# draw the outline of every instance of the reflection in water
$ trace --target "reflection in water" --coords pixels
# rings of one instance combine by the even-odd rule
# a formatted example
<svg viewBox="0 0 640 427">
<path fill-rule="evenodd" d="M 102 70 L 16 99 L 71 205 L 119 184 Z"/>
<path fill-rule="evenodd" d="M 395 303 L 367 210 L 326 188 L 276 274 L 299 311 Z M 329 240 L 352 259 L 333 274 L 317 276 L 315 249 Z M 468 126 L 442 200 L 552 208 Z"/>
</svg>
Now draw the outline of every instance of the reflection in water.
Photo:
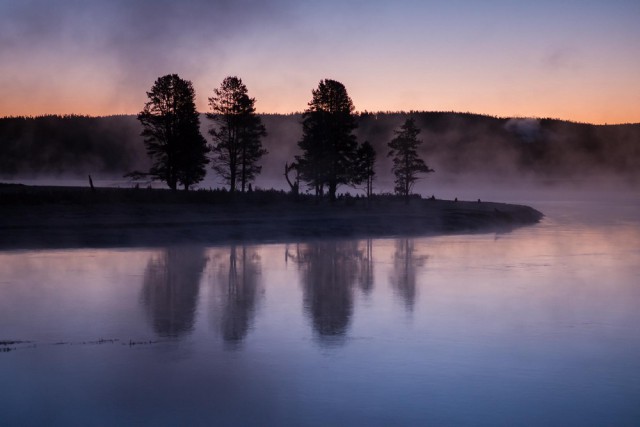
<svg viewBox="0 0 640 427">
<path fill-rule="evenodd" d="M 152 321 L 154 331 L 160 336 L 179 336 L 189 332 L 193 329 L 195 311 L 198 300 L 199 287 L 202 272 L 207 262 L 203 248 L 176 247 L 165 249 L 159 257 L 152 257 L 149 261 L 145 270 L 142 292 L 142 300 Z"/>
<path fill-rule="evenodd" d="M 221 294 L 221 317 L 215 320 L 220 323 L 219 327 L 224 340 L 230 343 L 240 343 L 246 336 L 252 324 L 258 297 L 259 280 L 261 271 L 260 257 L 256 251 L 244 245 L 239 249 L 235 245 L 230 247 L 228 265 L 224 262 L 220 263 L 217 280 Z"/>
<path fill-rule="evenodd" d="M 423 266 L 428 257 L 414 254 L 414 239 L 399 239 L 395 242 L 394 263 L 394 268 L 390 277 L 390 281 L 395 291 L 403 300 L 407 310 L 413 310 L 416 297 L 416 272 L 418 268 Z"/>
<path fill-rule="evenodd" d="M 291 245 L 225 246 L 206 248 L 204 255 L 198 250 L 97 250 L 0 252 L 0 379 L 0 420 L 2 425 L 125 425 L 137 422 L 152 425 L 199 425 L 213 419 L 217 425 L 533 425 L 638 425 L 640 414 L 640 333 L 640 204 L 602 207 L 550 202 L 542 207 L 548 217 L 538 226 L 519 229 L 505 235 L 468 234 L 374 241 L 370 252 L 365 241 Z M 181 340 L 163 340 L 145 347 L 122 346 L 130 339 L 146 339 L 152 326 L 167 333 L 183 333 Z M 198 273 L 206 261 L 207 285 L 198 288 Z M 368 274 L 375 274 L 371 295 L 361 299 L 368 282 Z M 223 330 L 227 337 L 242 337 L 242 348 L 222 339 Z M 2 345 L 1 340 L 22 340 L 30 343 Z M 428 269 L 418 267 L 425 259 L 428 253 Z M 141 315 L 149 314 L 149 321 L 140 322 Z M 96 343 L 102 338 L 121 341 Z M 407 318 L 408 305 L 415 313 Z M 64 342 L 84 345 L 53 345 Z M 366 265 L 372 257 L 374 269 Z"/>
<path fill-rule="evenodd" d="M 303 271 L 302 282 L 304 293 L 304 305 L 312 320 L 314 329 L 324 342 L 329 342 L 332 338 L 344 336 L 347 331 L 353 310 L 353 286 L 358 278 L 362 256 L 356 241 L 343 242 L 333 241 L 325 241 L 306 245 L 303 249 L 298 248 L 295 258 Z"/>
<path fill-rule="evenodd" d="M 359 275 L 358 280 L 360 288 L 365 294 L 370 294 L 373 289 L 374 279 L 374 269 L 373 246 L 372 239 L 368 239 L 366 242 L 366 246 L 364 252 L 362 253 L 359 271 Z"/>
</svg>

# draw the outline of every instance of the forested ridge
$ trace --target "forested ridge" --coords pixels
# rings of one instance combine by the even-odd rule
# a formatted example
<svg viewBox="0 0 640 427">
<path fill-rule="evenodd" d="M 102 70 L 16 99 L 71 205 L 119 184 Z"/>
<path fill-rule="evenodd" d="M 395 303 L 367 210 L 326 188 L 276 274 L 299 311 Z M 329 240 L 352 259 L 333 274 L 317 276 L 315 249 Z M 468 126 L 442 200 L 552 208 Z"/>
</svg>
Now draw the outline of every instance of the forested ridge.
<svg viewBox="0 0 640 427">
<path fill-rule="evenodd" d="M 420 138 L 424 141 L 419 152 L 439 174 L 478 174 L 490 176 L 521 176 L 547 178 L 562 178 L 587 177 L 601 174 L 636 178 L 640 173 L 640 124 L 595 125 L 548 119 L 523 119 L 501 118 L 465 113 L 441 112 L 391 112 L 373 113 L 357 113 L 357 127 L 354 133 L 359 141 L 369 141 L 378 154 L 377 170 L 382 174 L 390 173 L 391 163 L 387 156 L 387 144 L 393 137 L 393 131 L 411 116 L 422 131 Z M 143 129 L 134 114 L 103 117 L 66 116 L 18 117 L 0 118 L 0 178 L 43 175 L 83 176 L 89 174 L 120 176 L 133 170 L 149 168 L 149 163 L 140 134 Z M 284 164 L 300 153 L 297 144 L 302 135 L 301 114 L 262 114 L 261 119 L 268 133 L 262 141 L 269 154 L 263 158 L 263 175 L 267 177 L 282 176 Z M 207 120 L 201 120 L 201 132 L 206 135 L 211 125 Z M 216 173 L 209 169 L 208 174 Z"/>
</svg>

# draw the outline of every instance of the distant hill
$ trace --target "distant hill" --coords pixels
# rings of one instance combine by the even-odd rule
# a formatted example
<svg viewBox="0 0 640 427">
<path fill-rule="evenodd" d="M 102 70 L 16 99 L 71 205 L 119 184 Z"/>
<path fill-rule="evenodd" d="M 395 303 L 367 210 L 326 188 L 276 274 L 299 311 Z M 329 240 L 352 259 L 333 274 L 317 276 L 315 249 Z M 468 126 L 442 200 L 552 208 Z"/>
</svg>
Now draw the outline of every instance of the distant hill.
<svg viewBox="0 0 640 427">
<path fill-rule="evenodd" d="M 62 174 L 71 176 L 92 173 L 121 174 L 125 171 L 148 164 L 140 135 L 141 128 L 135 116 L 124 115 L 104 117 L 67 116 L 47 116 L 31 118 L 0 118 L 0 177 L 11 177 L 29 175 L 55 175 Z"/>
<path fill-rule="evenodd" d="M 393 136 L 393 132 L 409 115 L 415 118 L 423 139 L 422 154 L 428 165 L 435 168 L 438 176 L 477 175 L 496 178 L 517 179 L 524 177 L 538 179 L 583 179 L 596 175 L 636 180 L 640 174 L 640 124 L 612 125 L 593 125 L 546 119 L 499 118 L 465 113 L 437 112 L 360 113 L 357 135 L 359 141 L 369 140 L 378 153 L 377 171 L 381 177 L 388 175 L 390 168 L 386 144 Z M 145 170 L 149 164 L 140 135 L 141 127 L 134 115 L 103 117 L 65 116 L 48 116 L 32 118 L 0 118 L 0 178 L 59 175 L 84 177 L 88 174 L 119 177 L 132 170 Z M 270 114 L 261 116 L 269 134 L 263 142 L 269 153 L 264 159 L 263 173 L 257 182 L 281 180 L 285 162 L 290 162 L 298 152 L 297 143 L 301 135 L 301 116 L 297 114 L 285 115 Z M 205 137 L 211 123 L 203 117 L 202 130 Z"/>
</svg>

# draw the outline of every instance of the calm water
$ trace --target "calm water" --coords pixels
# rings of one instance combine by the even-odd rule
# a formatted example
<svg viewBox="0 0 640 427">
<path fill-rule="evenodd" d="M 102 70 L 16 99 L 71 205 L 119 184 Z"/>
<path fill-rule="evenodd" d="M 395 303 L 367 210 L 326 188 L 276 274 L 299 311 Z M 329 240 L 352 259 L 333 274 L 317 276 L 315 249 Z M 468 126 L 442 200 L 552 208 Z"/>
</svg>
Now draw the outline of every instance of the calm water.
<svg viewBox="0 0 640 427">
<path fill-rule="evenodd" d="M 531 203 L 548 215 L 542 224 L 505 234 L 461 235 L 420 238 L 321 242 L 317 243 L 133 249 L 0 252 L 0 340 L 29 341 L 0 347 L 15 350 L 0 353 L 0 425 L 9 425 L 398 425 L 640 425 L 640 203 L 628 201 L 616 206 L 565 200 Z"/>
</svg>

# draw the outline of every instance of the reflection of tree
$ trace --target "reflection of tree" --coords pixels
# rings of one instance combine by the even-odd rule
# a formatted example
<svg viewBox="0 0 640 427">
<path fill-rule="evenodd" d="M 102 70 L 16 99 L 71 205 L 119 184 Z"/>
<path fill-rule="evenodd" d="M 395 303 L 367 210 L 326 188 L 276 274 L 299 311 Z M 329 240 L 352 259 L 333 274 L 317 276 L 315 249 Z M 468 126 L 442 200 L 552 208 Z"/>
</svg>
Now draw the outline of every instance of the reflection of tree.
<svg viewBox="0 0 640 427">
<path fill-rule="evenodd" d="M 202 248 L 183 248 L 166 248 L 161 255 L 150 259 L 145 270 L 142 294 L 142 300 L 151 318 L 154 330 L 159 336 L 178 336 L 191 331 L 193 327 L 195 310 L 197 304 L 201 274 L 207 262 Z"/>
<path fill-rule="evenodd" d="M 372 291 L 374 282 L 373 254 L 372 245 L 372 240 L 369 238 L 366 242 L 366 249 L 361 252 L 359 267 L 359 275 L 358 279 L 359 285 L 362 291 L 366 294 L 368 294 Z"/>
<path fill-rule="evenodd" d="M 353 309 L 353 286 L 356 281 L 360 256 L 357 242 L 342 242 L 329 241 L 309 244 L 295 256 L 303 271 L 304 300 L 305 306 L 312 319 L 314 328 L 321 338 L 325 339 L 337 336 L 343 336 L 347 331 Z"/>
<path fill-rule="evenodd" d="M 221 332 L 224 340 L 230 342 L 239 342 L 244 339 L 252 323 L 258 296 L 258 291 L 260 271 L 260 257 L 256 252 L 243 245 L 239 251 L 235 246 L 230 246 L 229 261 L 228 265 L 221 263 L 219 267 L 218 282 L 221 292 L 221 302 L 222 316 L 220 320 Z"/>
<path fill-rule="evenodd" d="M 423 266 L 428 256 L 414 255 L 414 243 L 413 239 L 398 239 L 395 244 L 396 247 L 394 255 L 394 269 L 390 279 L 392 285 L 397 293 L 403 298 L 405 305 L 408 310 L 412 310 L 415 303 L 416 293 L 416 272 L 417 268 Z"/>
</svg>

